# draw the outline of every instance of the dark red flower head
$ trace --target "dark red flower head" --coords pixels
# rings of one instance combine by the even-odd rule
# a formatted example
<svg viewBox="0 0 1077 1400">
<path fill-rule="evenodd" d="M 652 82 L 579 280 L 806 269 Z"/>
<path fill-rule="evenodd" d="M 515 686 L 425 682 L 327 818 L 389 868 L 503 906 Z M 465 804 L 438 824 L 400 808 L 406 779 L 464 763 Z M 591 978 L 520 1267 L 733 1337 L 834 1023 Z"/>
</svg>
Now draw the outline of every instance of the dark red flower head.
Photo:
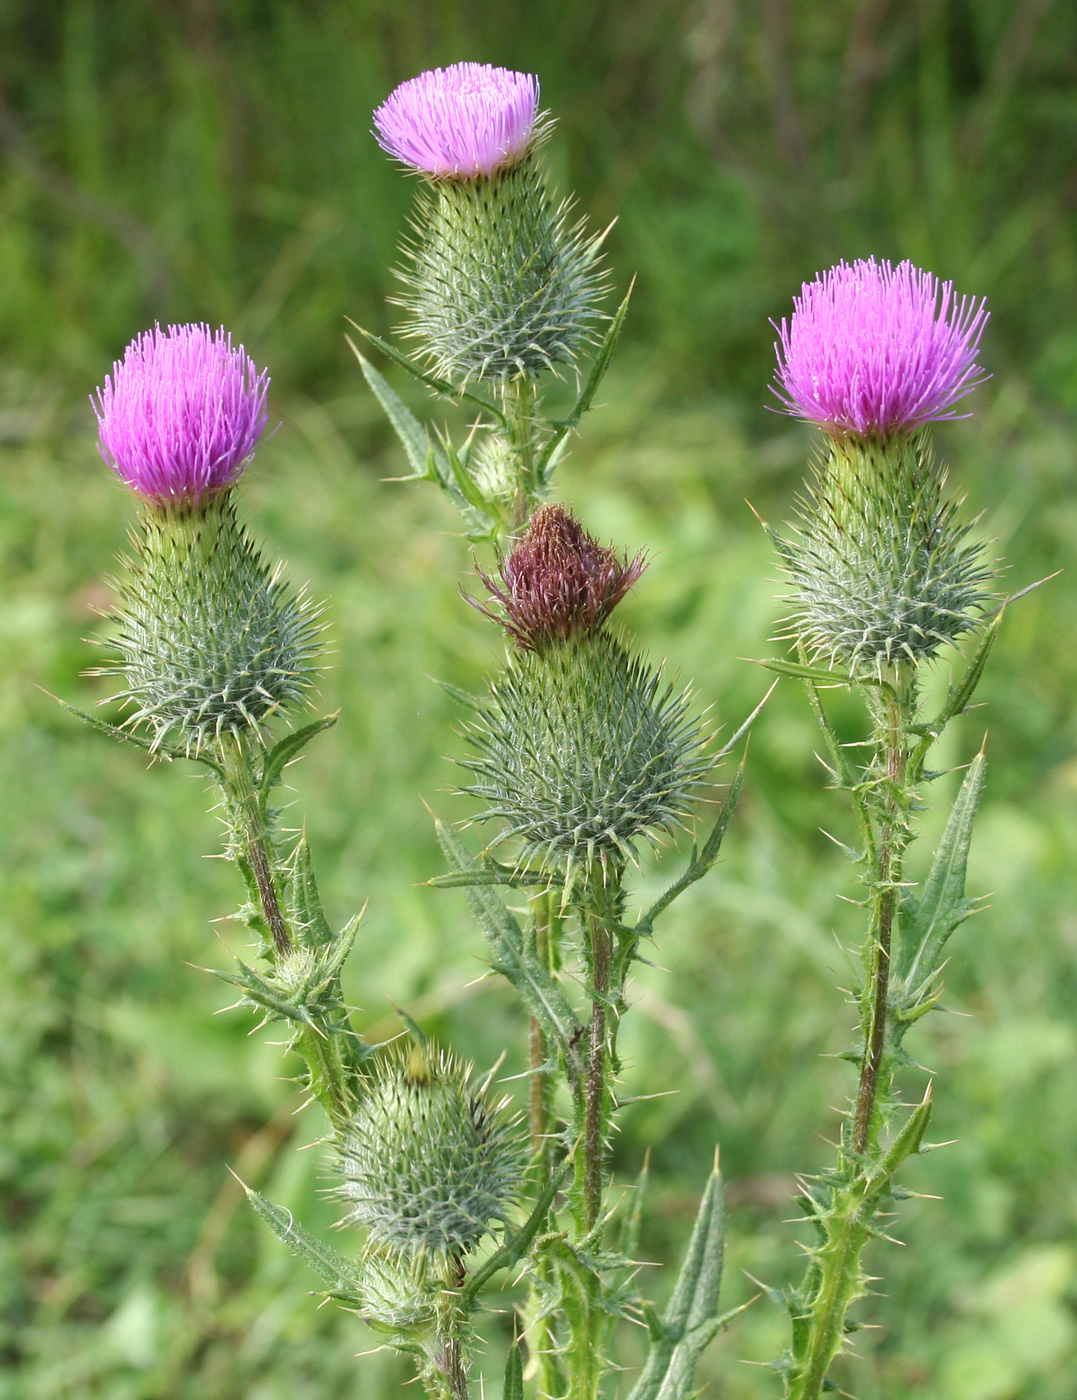
<svg viewBox="0 0 1077 1400">
<path fill-rule="evenodd" d="M 541 506 L 511 553 L 501 562 L 501 587 L 480 571 L 481 578 L 504 612 L 498 614 L 478 605 L 480 611 L 502 625 L 522 649 L 541 652 L 551 646 L 596 633 L 647 566 L 642 553 L 630 562 L 610 547 L 601 546 L 561 504 Z"/>
</svg>

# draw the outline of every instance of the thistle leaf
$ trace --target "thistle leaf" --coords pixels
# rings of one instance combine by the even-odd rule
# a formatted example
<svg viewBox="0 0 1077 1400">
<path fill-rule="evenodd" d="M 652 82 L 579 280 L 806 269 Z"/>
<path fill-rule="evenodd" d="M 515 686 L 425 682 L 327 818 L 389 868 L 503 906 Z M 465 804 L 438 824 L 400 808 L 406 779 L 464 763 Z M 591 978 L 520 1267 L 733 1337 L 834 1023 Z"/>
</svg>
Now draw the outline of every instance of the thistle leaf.
<svg viewBox="0 0 1077 1400">
<path fill-rule="evenodd" d="M 306 1264 L 327 1284 L 334 1295 L 357 1303 L 361 1302 L 361 1276 L 359 1266 L 310 1233 L 297 1223 L 291 1212 L 274 1204 L 241 1181 L 249 1202 L 257 1213 L 296 1257 Z"/>
<path fill-rule="evenodd" d="M 593 364 L 587 381 L 568 417 L 553 424 L 554 431 L 542 454 L 537 471 L 539 479 L 549 482 L 553 470 L 560 458 L 562 445 L 568 436 L 579 424 L 583 416 L 590 408 L 598 388 L 607 370 L 626 318 L 634 286 L 634 278 L 626 295 L 610 323 Z"/>
<path fill-rule="evenodd" d="M 570 1081 L 575 1085 L 583 1071 L 576 1042 L 581 1029 L 571 1006 L 542 963 L 527 947 L 519 924 L 495 893 L 480 886 L 465 891 L 469 906 L 492 950 L 495 968 L 511 982 L 560 1054 Z M 447 860 L 455 872 L 484 873 L 481 866 L 476 870 L 463 846 L 443 823 L 436 821 L 436 833 Z"/>
<path fill-rule="evenodd" d="M 368 343 L 374 346 L 439 396 L 455 401 L 463 400 L 480 408 L 504 427 L 506 422 L 504 415 L 495 405 L 484 398 L 460 388 L 417 365 L 389 342 L 347 318 Z M 345 336 L 354 353 L 359 354 L 350 338 Z"/>
<path fill-rule="evenodd" d="M 901 902 L 894 971 L 909 997 L 915 997 L 919 988 L 929 981 L 937 969 L 945 943 L 959 925 L 968 918 L 976 903 L 965 896 L 967 861 L 973 825 L 986 771 L 986 761 L 982 753 L 973 758 L 957 796 L 929 873 L 919 898 L 907 893 Z"/>
<path fill-rule="evenodd" d="M 502 1268 L 512 1267 L 522 1259 L 544 1224 L 555 1197 L 568 1171 L 569 1164 L 567 1160 L 551 1176 L 528 1218 L 520 1228 L 511 1234 L 503 1243 L 468 1280 L 463 1291 L 465 1298 L 474 1298 L 490 1278 Z"/>
<path fill-rule="evenodd" d="M 756 664 L 777 673 L 808 681 L 816 685 L 827 685 L 834 686 L 851 684 L 852 678 L 848 674 L 823 668 L 810 666 L 778 658 L 756 660 Z"/>
<path fill-rule="evenodd" d="M 223 768 L 203 752 L 188 752 L 183 749 L 157 743 L 126 728 L 114 725 L 83 711 L 57 696 L 50 696 L 67 711 L 98 731 L 126 743 L 130 743 L 149 752 L 156 758 L 185 759 L 203 763 L 219 776 L 223 776 Z"/>
<path fill-rule="evenodd" d="M 684 890 L 704 876 L 713 866 L 717 860 L 723 840 L 741 791 L 746 763 L 742 761 L 734 778 L 716 822 L 701 851 L 695 845 L 685 873 L 668 888 L 648 910 L 636 927 L 635 933 L 640 937 L 650 936 L 656 919 Z"/>
<path fill-rule="evenodd" d="M 461 490 L 450 463 L 442 449 L 430 441 L 427 431 L 384 378 L 349 339 L 366 380 L 383 408 L 406 453 L 414 474 L 410 479 L 435 481 L 443 489 L 472 532 L 482 538 L 489 537 L 491 525 L 490 518 L 473 507 Z"/>
<path fill-rule="evenodd" d="M 718 1312 L 725 1237 L 725 1204 L 721 1177 L 716 1165 L 703 1195 L 693 1232 L 670 1303 L 662 1317 L 649 1319 L 652 1341 L 647 1362 L 628 1400 L 687 1400 L 691 1394 L 695 1367 L 703 1350 L 726 1320 Z"/>
<path fill-rule="evenodd" d="M 507 1357 L 503 1390 L 503 1400 L 524 1400 L 522 1359 L 519 1344 L 519 1339 L 514 1337 Z"/>
<path fill-rule="evenodd" d="M 279 781 L 284 767 L 294 759 L 315 735 L 335 726 L 339 712 L 307 725 L 285 736 L 275 744 L 266 756 L 258 782 L 258 786 L 263 796 Z"/>
</svg>

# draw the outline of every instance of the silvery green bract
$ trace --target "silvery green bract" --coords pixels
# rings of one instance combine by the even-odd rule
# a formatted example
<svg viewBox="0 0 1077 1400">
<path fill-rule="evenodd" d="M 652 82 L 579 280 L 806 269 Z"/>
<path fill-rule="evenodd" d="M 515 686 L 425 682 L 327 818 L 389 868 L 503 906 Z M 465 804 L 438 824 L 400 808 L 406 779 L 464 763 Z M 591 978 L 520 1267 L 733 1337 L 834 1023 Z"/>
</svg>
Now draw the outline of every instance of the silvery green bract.
<svg viewBox="0 0 1077 1400">
<path fill-rule="evenodd" d="M 370 1247 L 410 1259 L 429 1257 L 436 1264 L 458 1259 L 475 1248 L 494 1225 L 506 1223 L 521 1191 L 522 1149 L 505 1101 L 492 1101 L 486 1086 L 473 1083 L 470 1069 L 448 1054 L 415 1047 L 404 1055 L 389 1051 L 376 1059 L 365 1074 L 361 1101 L 350 1124 L 338 1137 L 340 1196 L 348 1205 L 346 1221 L 365 1226 Z"/>
<path fill-rule="evenodd" d="M 970 525 L 958 519 L 956 503 L 944 495 L 944 480 L 934 467 L 928 444 L 922 435 L 885 441 L 848 438 L 828 444 L 801 501 L 797 532 L 791 539 L 774 538 L 793 585 L 789 630 L 811 655 L 862 674 L 905 661 L 925 660 L 975 627 L 992 599 L 986 589 L 996 574 L 982 544 L 970 536 Z"/>
<path fill-rule="evenodd" d="M 580 225 L 570 224 L 568 205 L 554 203 L 535 155 L 530 153 L 520 164 L 495 174 L 464 181 L 437 181 L 422 192 L 414 222 L 414 239 L 401 274 L 406 289 L 400 300 L 410 315 L 406 329 L 439 374 L 458 384 L 474 379 L 503 382 L 521 375 L 536 375 L 576 357 L 591 337 L 602 283 L 597 261 L 600 237 L 589 237 Z"/>
<path fill-rule="evenodd" d="M 494 843 L 513 842 L 519 863 L 562 873 L 568 883 L 592 861 L 622 863 L 633 856 L 641 839 L 652 843 L 684 822 L 699 786 L 712 766 L 689 696 L 666 683 L 660 674 L 605 630 L 540 652 L 514 651 L 504 672 L 491 685 L 488 708 L 466 730 L 475 753 L 459 761 L 475 776 L 462 790 L 483 800 L 480 821 L 495 821 L 501 826 Z"/>
<path fill-rule="evenodd" d="M 132 537 L 133 551 L 120 582 L 112 638 L 122 657 L 106 671 L 121 676 L 125 684 L 116 697 L 127 707 L 126 727 L 149 729 L 157 745 L 167 741 L 196 754 L 212 739 L 228 732 L 255 730 L 269 719 L 302 705 L 317 668 L 320 629 L 317 608 L 292 590 L 263 556 L 237 518 L 231 493 L 223 492 L 197 506 L 146 507 Z"/>
</svg>

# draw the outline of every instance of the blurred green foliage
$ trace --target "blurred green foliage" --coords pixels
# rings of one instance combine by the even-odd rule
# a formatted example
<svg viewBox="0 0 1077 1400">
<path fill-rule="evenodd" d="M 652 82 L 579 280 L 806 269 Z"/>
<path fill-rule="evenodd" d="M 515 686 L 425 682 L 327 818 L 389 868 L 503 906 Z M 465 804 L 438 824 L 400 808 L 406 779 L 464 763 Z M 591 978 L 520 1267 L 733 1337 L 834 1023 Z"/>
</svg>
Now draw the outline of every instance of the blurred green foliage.
<svg viewBox="0 0 1077 1400">
<path fill-rule="evenodd" d="M 242 1207 L 224 1163 L 316 1227 L 335 1215 L 321 1194 L 318 1118 L 297 1108 L 278 1055 L 199 973 L 242 942 L 224 916 L 238 896 L 229 867 L 202 859 L 219 841 L 200 778 L 83 732 L 35 686 L 89 706 L 105 692 L 80 676 L 130 508 L 96 458 L 86 397 L 130 337 L 154 319 L 225 321 L 272 372 L 279 429 L 250 472 L 243 496 L 260 532 L 329 605 L 335 654 L 322 691 L 342 720 L 292 772 L 329 904 L 341 918 L 370 900 L 348 987 L 373 1034 L 392 1031 L 391 997 L 483 1065 L 506 1047 L 519 1068 L 520 1013 L 497 981 L 475 983 L 483 953 L 459 895 L 416 887 L 440 866 L 421 796 L 452 817 L 453 705 L 428 676 L 471 687 L 498 660 L 498 638 L 456 595 L 469 554 L 432 492 L 382 482 L 404 469 L 341 338 L 344 314 L 386 331 L 391 267 L 413 189 L 368 136 L 369 108 L 406 75 L 464 57 L 538 70 L 559 131 L 549 150 L 558 180 L 597 227 L 618 216 L 609 253 L 617 286 L 640 274 L 626 346 L 560 484 L 594 531 L 655 557 L 623 616 L 727 725 L 753 705 L 765 679 L 737 657 L 766 655 L 777 615 L 774 559 L 742 500 L 780 521 L 811 449 L 807 432 L 764 411 L 772 329 L 803 277 L 840 256 L 908 256 L 991 301 L 990 382 L 940 445 L 1020 587 L 1072 562 L 1077 533 L 1073 427 L 1077 398 L 1077 9 L 1056 0 L 580 0 L 580 4 L 245 0 L 9 0 L 0 11 L 0 539 L 2 546 L 0 1017 L 0 1399 L 287 1400 L 395 1396 L 406 1376 L 353 1321 L 304 1297 L 309 1279 Z M 886 1279 L 846 1382 L 864 1400 L 1070 1400 L 1077 1386 L 1077 1093 L 1077 752 L 1077 599 L 1065 574 L 1015 607 L 975 711 L 945 761 L 960 763 L 989 729 L 990 786 L 973 852 L 969 888 L 993 900 L 954 942 L 947 1006 L 909 1045 L 939 1076 L 934 1136 L 958 1141 L 915 1166 L 910 1185 L 944 1199 L 909 1202 L 877 1261 Z M 850 1069 L 827 1055 L 849 1043 L 840 939 L 856 933 L 846 866 L 818 828 L 844 834 L 846 817 L 823 787 L 807 705 L 784 684 L 752 739 L 748 788 L 720 867 L 667 922 L 625 1028 L 626 1078 L 634 1093 L 679 1092 L 631 1107 L 616 1152 L 625 1181 L 654 1153 L 646 1256 L 668 1261 L 685 1237 L 716 1138 L 733 1201 L 729 1304 L 799 1270 L 790 1206 L 794 1172 L 821 1166 Z M 777 1379 L 740 1361 L 768 1361 L 784 1345 L 784 1317 L 762 1300 L 707 1355 L 704 1375 L 727 1400 L 774 1397 Z M 925 824 L 940 823 L 948 777 Z"/>
</svg>

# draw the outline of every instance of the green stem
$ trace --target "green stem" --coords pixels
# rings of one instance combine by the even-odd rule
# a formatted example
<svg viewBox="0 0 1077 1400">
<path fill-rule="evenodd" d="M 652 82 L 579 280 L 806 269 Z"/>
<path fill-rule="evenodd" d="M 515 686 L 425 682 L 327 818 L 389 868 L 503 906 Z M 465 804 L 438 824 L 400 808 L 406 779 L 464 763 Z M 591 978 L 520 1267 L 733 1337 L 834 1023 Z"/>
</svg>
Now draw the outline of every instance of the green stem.
<svg viewBox="0 0 1077 1400">
<path fill-rule="evenodd" d="M 221 743 L 221 753 L 229 787 L 242 825 L 246 856 L 257 887 L 264 916 L 270 930 L 277 958 L 287 955 L 292 950 L 292 938 L 281 908 L 275 877 L 276 855 L 267 825 L 263 804 L 255 786 L 250 756 L 240 736 L 230 736 Z"/>
<path fill-rule="evenodd" d="M 892 941 L 905 853 L 909 842 L 909 728 L 916 708 L 916 677 L 910 665 L 892 667 L 885 677 L 885 699 L 876 702 L 877 780 L 870 803 L 875 811 L 875 835 L 868 848 L 873 855 L 871 879 L 871 921 L 864 949 L 865 974 L 861 1002 L 862 1040 L 858 1088 L 828 1208 L 818 1218 L 825 1237 L 810 1266 L 802 1334 L 794 1340 L 794 1365 L 789 1378 L 789 1400 L 819 1400 L 832 1364 L 844 1341 L 847 1310 L 864 1290 L 860 1263 L 879 1195 L 883 1095 L 890 1091 L 893 1069 L 888 1006 Z"/>
<path fill-rule="evenodd" d="M 272 935 L 275 958 L 279 960 L 293 951 L 293 937 L 280 900 L 277 872 L 279 861 L 262 799 L 256 786 L 250 753 L 239 735 L 220 744 L 221 759 L 240 831 L 244 852 L 256 885 L 265 921 Z M 316 1013 L 294 1043 L 307 1064 L 310 1090 L 324 1108 L 335 1129 L 342 1129 L 350 1121 L 355 1105 L 349 1086 L 347 1031 L 326 1022 L 324 1016 Z"/>
<path fill-rule="evenodd" d="M 591 954 L 591 971 L 593 992 L 585 1095 L 583 1180 L 582 1185 L 582 1233 L 587 1234 L 593 1229 L 602 1209 L 611 1097 L 609 1081 L 610 1067 L 608 1023 L 613 953 L 613 938 L 600 914 L 589 914 L 588 931 Z"/>
<path fill-rule="evenodd" d="M 904 730 L 910 701 L 907 679 L 896 675 L 895 693 L 886 700 L 886 725 L 882 738 L 886 777 L 876 857 L 874 916 L 869 942 L 869 966 L 865 985 L 864 1047 L 859 1085 L 853 1119 L 852 1146 L 858 1156 L 875 1146 L 879 1127 L 877 1109 L 880 1081 L 886 1049 L 887 1007 L 894 916 L 907 839 L 905 790 L 909 754 Z"/>
<path fill-rule="evenodd" d="M 458 1259 L 451 1263 L 453 1275 L 440 1296 L 437 1336 L 424 1380 L 433 1400 L 470 1400 L 466 1371 L 465 1339 L 467 1333 L 470 1305 L 462 1298 L 461 1290 L 466 1278 L 466 1271 L 462 1261 Z"/>
<path fill-rule="evenodd" d="M 536 479 L 537 439 L 534 415 L 535 389 L 533 381 L 526 375 L 521 375 L 506 384 L 503 391 L 504 409 L 517 467 L 517 481 L 514 502 L 514 530 L 518 533 L 526 524 L 539 498 L 539 484 Z"/>
</svg>

